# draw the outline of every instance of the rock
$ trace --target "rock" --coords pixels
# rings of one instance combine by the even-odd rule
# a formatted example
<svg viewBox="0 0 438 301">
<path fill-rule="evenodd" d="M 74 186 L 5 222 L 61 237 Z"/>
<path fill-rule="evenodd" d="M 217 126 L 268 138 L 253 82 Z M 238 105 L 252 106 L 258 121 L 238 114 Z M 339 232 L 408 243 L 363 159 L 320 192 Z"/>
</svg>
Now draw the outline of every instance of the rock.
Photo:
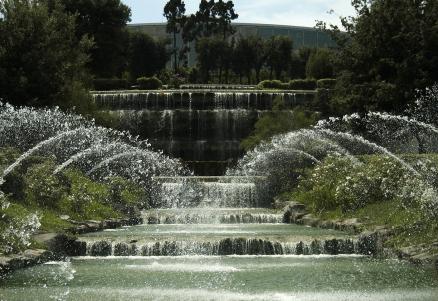
<svg viewBox="0 0 438 301">
<path fill-rule="evenodd" d="M 70 219 L 70 216 L 68 215 L 61 215 L 58 217 L 62 220 L 65 220 L 66 221 Z"/>
<path fill-rule="evenodd" d="M 302 217 L 302 218 L 295 222 L 298 224 L 307 226 L 316 227 L 320 224 L 320 219 L 316 218 L 311 214 L 307 214 Z"/>
<path fill-rule="evenodd" d="M 380 249 L 381 250 L 383 251 L 383 248 L 377 232 L 373 232 L 367 231 L 368 232 L 364 232 L 359 236 L 358 243 L 358 251 L 360 254 L 367 255 L 378 255 Z"/>
<path fill-rule="evenodd" d="M 112 244 L 106 241 L 98 241 L 100 242 L 96 242 L 91 246 L 90 251 L 91 256 L 110 256 L 112 252 Z"/>
<path fill-rule="evenodd" d="M 51 252 L 46 250 L 38 249 L 33 250 L 26 250 L 20 254 L 13 254 L 8 256 L 4 256 L 0 257 L 0 275 L 18 269 L 26 267 L 45 262 L 51 259 Z"/>
<path fill-rule="evenodd" d="M 148 219 L 148 224 L 160 224 L 160 221 L 158 217 L 154 216 L 149 216 Z"/>
<path fill-rule="evenodd" d="M 291 202 L 284 208 L 283 221 L 283 222 L 288 223 L 295 223 L 307 213 L 306 207 L 302 204 L 297 202 Z"/>
<path fill-rule="evenodd" d="M 364 224 L 360 223 L 359 219 L 355 218 L 351 218 L 353 219 L 348 219 L 343 221 L 340 227 L 342 231 L 346 231 L 354 233 L 359 233 L 363 225 Z"/>
<path fill-rule="evenodd" d="M 334 255 L 338 255 L 339 253 L 339 242 L 337 239 L 334 239 L 330 240 L 326 240 L 324 243 L 324 253 L 327 254 Z"/>
</svg>

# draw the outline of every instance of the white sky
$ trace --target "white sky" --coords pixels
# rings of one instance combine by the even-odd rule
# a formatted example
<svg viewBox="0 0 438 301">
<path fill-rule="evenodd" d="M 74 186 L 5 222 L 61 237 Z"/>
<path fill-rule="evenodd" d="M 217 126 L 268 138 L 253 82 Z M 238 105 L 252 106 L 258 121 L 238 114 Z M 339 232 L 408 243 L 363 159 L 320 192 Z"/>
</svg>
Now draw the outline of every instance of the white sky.
<svg viewBox="0 0 438 301">
<path fill-rule="evenodd" d="M 352 8 L 350 0 L 234 0 L 235 9 L 239 16 L 236 22 L 249 23 L 260 23 L 305 26 L 314 27 L 317 20 L 322 20 L 328 23 L 340 25 L 339 16 L 349 16 L 354 15 L 354 9 Z M 132 23 L 141 23 L 164 22 L 165 19 L 162 15 L 163 8 L 167 0 L 121 0 L 127 5 L 131 7 L 132 13 Z M 199 4 L 199 0 L 185 0 L 187 13 L 192 13 L 196 11 Z M 335 12 L 331 14 L 327 13 L 332 10 Z"/>
</svg>

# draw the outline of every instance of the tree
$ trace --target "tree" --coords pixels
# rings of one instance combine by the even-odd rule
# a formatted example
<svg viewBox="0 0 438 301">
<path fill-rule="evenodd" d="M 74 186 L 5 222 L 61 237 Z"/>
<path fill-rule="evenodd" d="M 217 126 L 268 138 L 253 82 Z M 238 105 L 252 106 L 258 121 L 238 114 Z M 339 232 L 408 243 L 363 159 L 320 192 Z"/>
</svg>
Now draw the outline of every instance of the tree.
<svg viewBox="0 0 438 301">
<path fill-rule="evenodd" d="M 217 20 L 216 33 L 221 34 L 224 40 L 226 39 L 229 34 L 234 34 L 235 32 L 234 28 L 230 25 L 232 21 L 238 18 L 238 14 L 235 13 L 234 7 L 234 3 L 231 1 L 224 2 L 223 0 L 220 0 L 216 3 L 215 3 L 212 9 L 214 18 Z"/>
<path fill-rule="evenodd" d="M 166 30 L 173 35 L 173 44 L 174 66 L 175 74 L 177 73 L 178 67 L 178 62 L 177 39 L 177 34 L 181 32 L 181 30 L 184 26 L 185 20 L 185 14 L 186 10 L 184 1 L 180 0 L 169 0 L 164 8 L 164 15 L 167 20 L 167 25 Z"/>
<path fill-rule="evenodd" d="M 290 64 L 291 58 L 291 54 L 293 47 L 293 42 L 291 38 L 287 36 L 273 36 L 268 42 L 268 52 L 267 63 L 270 68 L 270 78 L 271 80 L 274 72 L 275 72 L 276 79 L 281 79 L 281 75 L 283 71 L 288 70 Z"/>
<path fill-rule="evenodd" d="M 56 104 L 64 105 L 72 99 L 67 99 L 67 95 L 76 95 L 71 89 L 80 87 L 79 82 L 86 78 L 85 65 L 88 60 L 87 52 L 92 45 L 91 41 L 84 37 L 78 38 L 75 34 L 75 18 L 65 13 L 61 5 L 57 2 L 53 2 L 50 10 L 47 3 L 43 1 L 21 0 L 6 0 L 0 2 L 0 98 L 15 105 L 25 105 L 44 106 Z"/>
<path fill-rule="evenodd" d="M 240 75 L 239 76 L 240 83 L 242 83 L 242 75 L 246 75 L 248 80 L 248 84 L 252 83 L 251 82 L 251 73 L 252 69 L 255 59 L 255 50 L 252 46 L 248 38 L 240 38 L 237 42 L 234 49 L 233 54 L 233 68 L 236 74 Z"/>
<path fill-rule="evenodd" d="M 156 41 L 148 35 L 143 33 L 138 32 L 130 34 L 129 50 L 128 57 L 128 68 L 131 76 L 134 80 L 140 77 L 145 76 L 149 77 L 157 73 L 165 67 L 169 57 L 168 51 L 166 49 L 166 45 L 165 41 Z"/>
<path fill-rule="evenodd" d="M 251 55 L 253 59 L 253 67 L 255 71 L 256 78 L 256 82 L 259 83 L 260 81 L 260 74 L 262 69 L 266 63 L 267 59 L 269 55 L 269 46 L 267 42 L 261 37 L 257 36 L 249 36 L 248 39 L 249 46 L 251 49 Z"/>
<path fill-rule="evenodd" d="M 76 15 L 76 21 L 77 25 L 76 30 L 77 38 L 86 35 L 93 38 L 95 45 L 91 52 L 91 59 L 88 65 L 92 72 L 97 77 L 105 77 L 109 78 L 121 75 L 126 67 L 126 46 L 129 40 L 129 36 L 125 26 L 131 19 L 131 12 L 129 7 L 125 5 L 119 0 L 62 0 L 66 10 L 68 13 Z"/>
<path fill-rule="evenodd" d="M 327 49 L 322 48 L 318 49 L 311 54 L 307 62 L 306 69 L 306 74 L 308 78 L 320 79 L 333 77 L 333 66 L 331 60 L 331 52 Z"/>
<path fill-rule="evenodd" d="M 219 59 L 218 60 L 221 50 L 221 45 L 219 40 L 214 38 L 203 37 L 197 41 L 196 45 L 196 49 L 198 56 L 198 62 L 202 76 L 205 82 L 209 83 L 210 77 L 210 72 L 218 67 Z"/>
<path fill-rule="evenodd" d="M 406 105 L 414 100 L 415 90 L 424 88 L 431 85 L 438 80 L 438 54 L 436 50 L 438 45 L 438 2 L 434 0 L 382 0 L 376 1 L 352 0 L 357 15 L 353 18 L 345 18 L 341 20 L 347 34 L 343 33 L 337 26 L 331 26 L 329 30 L 322 21 L 318 24 L 321 28 L 330 32 L 337 43 L 340 51 L 335 58 L 335 66 L 338 71 L 340 84 L 333 100 L 333 107 L 344 107 L 346 111 L 357 110 L 361 111 L 372 110 L 399 111 L 405 109 Z"/>
</svg>

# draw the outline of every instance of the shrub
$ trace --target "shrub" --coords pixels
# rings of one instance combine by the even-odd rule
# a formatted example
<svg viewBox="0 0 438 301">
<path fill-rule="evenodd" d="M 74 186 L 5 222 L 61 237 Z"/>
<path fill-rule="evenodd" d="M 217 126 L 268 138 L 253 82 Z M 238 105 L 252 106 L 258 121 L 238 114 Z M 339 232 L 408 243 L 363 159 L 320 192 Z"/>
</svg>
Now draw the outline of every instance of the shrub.
<svg viewBox="0 0 438 301">
<path fill-rule="evenodd" d="M 326 79 L 321 79 L 317 81 L 317 88 L 320 89 L 334 89 L 336 85 L 336 79 L 332 79 L 328 78 Z"/>
<path fill-rule="evenodd" d="M 31 213 L 25 208 L 19 205 L 9 203 L 4 195 L 0 194 L 0 254 L 16 253 L 25 249 L 31 244 L 31 236 L 37 231 L 40 226 L 40 223 L 38 215 Z"/>
<path fill-rule="evenodd" d="M 313 78 L 318 79 L 325 78 L 333 76 L 333 64 L 331 61 L 331 54 L 330 50 L 326 49 L 317 49 L 317 51 L 313 52 L 310 56 L 307 63 L 306 68 L 306 74 L 308 78 Z"/>
<path fill-rule="evenodd" d="M 94 79 L 93 82 L 93 86 L 95 90 L 99 90 L 103 91 L 108 90 L 118 90 L 129 89 L 130 86 L 128 81 L 125 79 Z"/>
<path fill-rule="evenodd" d="M 284 84 L 281 81 L 277 80 L 265 80 L 261 82 L 260 82 L 258 86 L 259 88 L 264 89 L 282 89 L 284 88 Z"/>
<path fill-rule="evenodd" d="M 137 79 L 137 84 L 138 84 L 140 89 L 145 90 L 155 90 L 161 88 L 163 84 L 162 83 L 156 76 L 148 78 L 144 77 L 141 77 Z"/>
<path fill-rule="evenodd" d="M 310 79 L 299 79 L 295 80 L 291 80 L 288 85 L 288 88 L 291 90 L 315 90 L 317 86 L 317 84 L 316 80 Z"/>
</svg>

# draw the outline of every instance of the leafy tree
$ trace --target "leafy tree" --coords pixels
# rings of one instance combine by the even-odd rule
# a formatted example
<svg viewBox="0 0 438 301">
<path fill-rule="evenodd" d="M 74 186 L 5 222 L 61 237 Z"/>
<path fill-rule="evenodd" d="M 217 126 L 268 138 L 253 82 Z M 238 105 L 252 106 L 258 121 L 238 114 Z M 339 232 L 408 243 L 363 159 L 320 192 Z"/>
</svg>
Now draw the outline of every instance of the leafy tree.
<svg viewBox="0 0 438 301">
<path fill-rule="evenodd" d="M 93 74 L 97 77 L 105 77 L 109 78 L 121 75 L 126 66 L 126 46 L 129 40 L 129 36 L 125 26 L 131 19 L 131 12 L 129 7 L 125 5 L 119 0 L 61 0 L 65 7 L 67 12 L 76 15 L 76 23 L 77 21 L 76 33 L 79 38 L 85 35 L 93 38 L 95 45 L 91 52 L 91 58 L 89 66 Z"/>
<path fill-rule="evenodd" d="M 78 38 L 75 34 L 75 22 L 74 17 L 66 14 L 58 2 L 53 2 L 50 9 L 46 2 L 42 1 L 20 0 L 6 0 L 0 2 L 0 98 L 15 105 L 24 105 L 45 106 L 55 104 L 64 105 L 70 101 L 66 95 L 74 95 L 72 88 L 82 89 L 79 82 L 86 78 L 85 65 L 88 59 L 87 51 L 93 45 L 89 39 L 82 37 Z"/>
<path fill-rule="evenodd" d="M 239 75 L 240 83 L 242 83 L 242 79 L 243 75 L 246 75 L 248 80 L 248 84 L 252 83 L 251 82 L 251 73 L 254 62 L 256 57 L 255 50 L 250 42 L 250 39 L 246 38 L 240 38 L 237 42 L 233 54 L 233 68 L 235 73 Z"/>
<path fill-rule="evenodd" d="M 249 46 L 252 50 L 251 53 L 253 61 L 253 68 L 255 72 L 256 80 L 257 83 L 261 82 L 260 81 L 260 74 L 263 67 L 265 66 L 269 53 L 268 43 L 261 37 L 257 36 L 249 36 L 248 39 Z"/>
<path fill-rule="evenodd" d="M 287 36 L 273 36 L 268 42 L 268 51 L 267 64 L 270 69 L 270 78 L 271 80 L 274 72 L 277 79 L 280 79 L 282 72 L 287 70 L 290 65 L 291 58 L 291 54 L 293 47 L 293 42 L 291 38 Z"/>
<path fill-rule="evenodd" d="M 329 78 L 333 77 L 333 66 L 331 60 L 331 52 L 327 49 L 322 48 L 313 52 L 310 56 L 307 62 L 306 69 L 306 74 L 308 78 L 320 79 L 325 78 Z"/>
<path fill-rule="evenodd" d="M 342 18 L 342 24 L 348 34 L 342 33 L 337 26 L 332 26 L 329 30 L 339 47 L 339 51 L 335 61 L 339 76 L 339 81 L 338 89 L 333 101 L 333 107 L 345 107 L 344 111 L 360 110 L 358 111 L 375 110 L 399 111 L 404 109 L 408 103 L 413 101 L 416 89 L 422 89 L 438 80 L 438 54 L 436 50 L 438 45 L 438 2 L 434 0 L 383 0 L 375 1 L 353 0 L 352 4 L 356 10 L 357 15 L 353 18 Z M 320 22 L 318 26 L 327 30 L 326 24 Z"/>
<path fill-rule="evenodd" d="M 167 20 L 167 25 L 166 30 L 173 35 L 173 44 L 174 66 L 175 74 L 177 73 L 178 67 L 178 62 L 177 39 L 177 34 L 181 32 L 181 30 L 184 26 L 185 20 L 185 14 L 186 10 L 184 1 L 180 0 L 169 0 L 164 8 L 164 15 Z"/>
<path fill-rule="evenodd" d="M 238 18 L 238 13 L 237 15 L 234 9 L 234 3 L 231 1 L 224 2 L 223 0 L 219 0 L 218 2 L 213 5 L 212 11 L 217 23 L 216 28 L 216 32 L 222 35 L 223 39 L 225 40 L 229 34 L 235 34 L 235 29 L 231 25 L 232 21 Z"/>
<path fill-rule="evenodd" d="M 209 38 L 205 37 L 198 40 L 196 44 L 196 49 L 198 56 L 198 62 L 204 81 L 208 83 L 210 79 L 210 72 L 218 67 L 219 60 L 218 59 L 221 52 L 221 45 L 220 40 L 213 38 Z"/>
<path fill-rule="evenodd" d="M 165 67 L 169 57 L 168 51 L 166 49 L 166 45 L 165 41 L 156 41 L 148 35 L 143 33 L 132 33 L 130 36 L 128 59 L 128 65 L 130 76 L 134 79 L 144 76 L 151 76 L 157 73 Z"/>
</svg>

